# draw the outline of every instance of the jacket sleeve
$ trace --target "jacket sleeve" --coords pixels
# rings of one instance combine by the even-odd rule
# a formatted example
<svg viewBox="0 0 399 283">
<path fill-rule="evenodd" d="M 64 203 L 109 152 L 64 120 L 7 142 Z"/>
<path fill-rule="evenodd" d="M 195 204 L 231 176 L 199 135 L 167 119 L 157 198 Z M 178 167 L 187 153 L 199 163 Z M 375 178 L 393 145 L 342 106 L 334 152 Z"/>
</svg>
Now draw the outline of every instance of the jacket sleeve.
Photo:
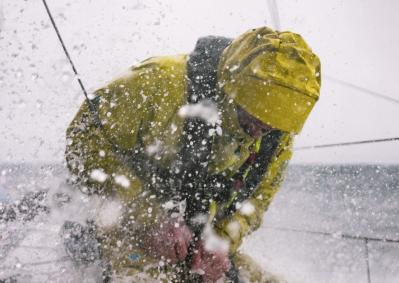
<svg viewBox="0 0 399 283">
<path fill-rule="evenodd" d="M 287 164 L 292 154 L 291 150 L 292 138 L 288 133 L 283 138 L 275 155 L 272 162 L 269 166 L 267 171 L 262 181 L 258 186 L 253 195 L 247 200 L 239 205 L 236 211 L 231 215 L 229 217 L 217 220 L 214 226 L 217 233 L 223 238 L 227 239 L 230 243 L 230 252 L 235 253 L 241 244 L 244 237 L 260 227 L 262 222 L 263 216 L 270 203 L 280 187 Z"/>
<path fill-rule="evenodd" d="M 157 215 L 163 215 L 156 211 L 159 207 L 157 200 L 146 194 L 145 185 L 135 173 L 132 167 L 125 162 L 124 157 L 131 155 L 135 149 L 140 146 L 140 136 L 145 134 L 152 120 L 153 110 L 153 97 L 162 85 L 157 84 L 159 73 L 156 62 L 146 62 L 133 69 L 123 76 L 113 81 L 95 92 L 93 101 L 96 105 L 97 114 L 101 124 L 100 128 L 94 125 L 95 116 L 89 111 L 88 103 L 84 102 L 75 118 L 67 130 L 67 147 L 66 154 L 67 164 L 72 174 L 89 193 L 95 193 L 105 196 L 115 197 L 130 208 L 128 214 L 134 223 L 147 225 L 156 221 Z"/>
<path fill-rule="evenodd" d="M 163 207 L 156 194 L 148 189 L 148 184 L 138 176 L 129 160 L 136 151 L 146 151 L 162 133 L 166 133 L 166 129 L 174 128 L 168 123 L 174 122 L 173 118 L 179 107 L 186 102 L 185 92 L 186 54 L 177 56 L 155 57 L 146 60 L 122 76 L 96 91 L 92 100 L 96 107 L 96 114 L 102 126 L 96 127 L 94 119 L 97 117 L 89 111 L 87 102 L 84 103 L 67 131 L 67 148 L 66 153 L 67 165 L 78 183 L 83 184 L 89 191 L 121 200 L 123 207 L 123 215 L 118 219 L 119 229 L 114 229 L 116 234 L 127 233 L 126 238 L 131 239 L 131 232 L 140 231 L 145 232 L 146 228 L 168 217 L 170 211 L 166 211 L 170 206 Z M 173 140 L 173 134 L 167 137 Z"/>
<path fill-rule="evenodd" d="M 116 193 L 128 198 L 136 194 L 141 186 L 140 181 L 126 164 L 120 159 L 136 146 L 138 134 L 143 130 L 144 121 L 148 121 L 148 117 L 151 113 L 147 106 L 151 101 L 146 98 L 151 90 L 151 86 L 140 85 L 142 75 L 134 69 L 127 75 L 117 79 L 95 92 L 93 102 L 96 107 L 94 114 L 89 109 L 87 101 L 85 101 L 67 130 L 67 144 L 66 157 L 68 166 L 72 173 L 80 178 L 80 182 L 87 185 L 88 189 L 94 192 L 108 195 Z M 99 128 L 94 125 L 97 120 L 102 124 Z"/>
</svg>

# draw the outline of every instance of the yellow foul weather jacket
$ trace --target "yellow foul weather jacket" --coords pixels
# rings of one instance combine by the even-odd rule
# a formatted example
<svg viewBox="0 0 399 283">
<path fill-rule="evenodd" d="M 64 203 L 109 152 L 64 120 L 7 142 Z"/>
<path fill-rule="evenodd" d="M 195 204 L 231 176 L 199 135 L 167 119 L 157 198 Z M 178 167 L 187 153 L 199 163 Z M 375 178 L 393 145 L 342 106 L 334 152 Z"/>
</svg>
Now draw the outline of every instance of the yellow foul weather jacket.
<svg viewBox="0 0 399 283">
<path fill-rule="evenodd" d="M 153 168 L 168 170 L 174 167 L 177 156 L 188 139 L 184 139 L 185 122 L 191 111 L 181 111 L 188 105 L 188 55 L 153 57 L 129 69 L 127 73 L 96 91 L 92 102 L 95 107 L 95 111 L 90 110 L 87 101 L 83 104 L 67 130 L 67 142 L 66 159 L 73 178 L 85 192 L 98 194 L 120 200 L 125 206 L 122 219 L 108 231 L 115 240 L 114 246 L 126 250 L 135 249 L 130 242 L 135 242 L 128 230 L 136 230 L 138 235 L 152 225 L 176 212 L 176 208 L 170 209 L 173 205 L 173 194 L 169 199 L 158 196 L 157 188 L 164 196 L 168 194 L 166 187 L 174 186 L 174 191 L 178 190 L 178 184 L 172 183 L 157 187 L 156 182 L 167 182 L 149 175 L 143 176 L 143 171 Z M 259 227 L 265 211 L 279 188 L 284 170 L 292 154 L 291 149 L 293 136 L 300 128 L 295 120 L 295 130 L 289 131 L 285 129 L 280 131 L 264 172 L 256 182 L 253 190 L 238 201 L 234 199 L 241 192 L 229 192 L 227 196 L 208 200 L 205 205 L 207 221 L 219 236 L 229 241 L 231 255 L 236 252 L 244 237 Z M 239 171 L 244 181 L 251 169 L 244 166 L 252 152 L 259 154 L 261 139 L 256 140 L 245 133 L 239 124 L 237 117 L 235 99 L 223 92 L 223 83 L 217 83 L 216 92 L 218 97 L 216 110 L 209 114 L 217 114 L 214 123 L 207 136 L 212 142 L 210 151 L 213 157 L 206 164 L 207 174 L 222 176 L 227 180 L 232 180 Z M 304 112 L 295 115 L 307 116 L 310 110 L 306 108 L 312 95 L 306 97 Z M 141 167 L 137 160 L 149 163 L 156 167 Z M 220 68 L 217 73 L 220 82 L 222 77 Z M 269 85 L 271 81 L 265 80 L 264 85 Z M 282 125 L 290 125 L 288 119 Z M 254 90 L 258 91 L 260 87 L 255 85 Z M 237 67 L 229 66 L 233 71 Z M 305 87 L 314 87 L 307 83 Z"/>
</svg>

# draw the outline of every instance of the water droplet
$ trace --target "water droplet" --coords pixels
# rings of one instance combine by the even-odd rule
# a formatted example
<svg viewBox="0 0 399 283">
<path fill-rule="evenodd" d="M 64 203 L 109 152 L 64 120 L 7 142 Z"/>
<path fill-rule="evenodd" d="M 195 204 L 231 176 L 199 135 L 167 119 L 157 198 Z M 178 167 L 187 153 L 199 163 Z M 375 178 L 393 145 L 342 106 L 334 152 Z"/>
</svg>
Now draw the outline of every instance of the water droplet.
<svg viewBox="0 0 399 283">
<path fill-rule="evenodd" d="M 22 69 L 17 69 L 15 75 L 17 78 L 22 78 L 23 77 L 23 73 Z"/>
<path fill-rule="evenodd" d="M 32 81 L 36 81 L 39 77 L 39 74 L 37 73 L 32 73 L 31 77 Z"/>
<path fill-rule="evenodd" d="M 15 103 L 18 108 L 25 108 L 26 106 L 26 102 L 24 100 L 20 99 L 21 100 L 16 101 L 16 103 Z"/>
<path fill-rule="evenodd" d="M 43 105 L 43 101 L 39 99 L 37 99 L 36 102 L 36 108 L 40 110 L 42 109 Z"/>
<path fill-rule="evenodd" d="M 61 79 L 63 83 L 67 83 L 71 81 L 71 74 L 68 72 L 63 72 L 61 78 Z"/>
</svg>

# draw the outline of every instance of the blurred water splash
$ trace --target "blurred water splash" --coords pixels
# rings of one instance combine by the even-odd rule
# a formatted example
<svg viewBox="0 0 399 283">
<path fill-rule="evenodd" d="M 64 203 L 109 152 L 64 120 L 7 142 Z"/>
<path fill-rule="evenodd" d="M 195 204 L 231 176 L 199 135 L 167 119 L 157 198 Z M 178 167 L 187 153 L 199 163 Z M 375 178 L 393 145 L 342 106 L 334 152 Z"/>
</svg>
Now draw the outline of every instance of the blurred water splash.
<svg viewBox="0 0 399 283">
<path fill-rule="evenodd" d="M 1 0 L 0 3 L 0 34 L 3 29 L 4 19 L 5 21 L 3 10 L 3 0 Z"/>
<path fill-rule="evenodd" d="M 303 166 L 295 165 L 290 167 L 284 184 L 265 216 L 263 226 L 246 240 L 242 250 L 253 257 L 268 271 L 285 279 L 289 282 L 324 282 L 328 283 L 365 282 L 393 282 L 399 275 L 399 244 L 382 240 L 399 240 L 399 224 L 396 220 L 399 214 L 399 166 L 356 165 L 350 166 Z M 39 213 L 33 221 L 25 222 L 21 221 L 0 224 L 0 279 L 8 278 L 13 276 L 22 282 L 42 282 L 46 281 L 59 282 L 95 281 L 99 274 L 94 267 L 84 267 L 75 265 L 66 254 L 59 233 L 63 223 L 67 220 L 83 223 L 88 219 L 98 216 L 98 200 L 92 199 L 75 190 L 66 183 L 67 171 L 60 165 L 0 165 L 0 194 L 8 196 L 11 201 L 19 200 L 29 192 L 48 191 L 47 204 L 50 208 L 50 213 Z M 71 198 L 58 198 L 60 192 L 67 192 Z M 60 205 L 63 201 L 68 204 Z"/>
</svg>

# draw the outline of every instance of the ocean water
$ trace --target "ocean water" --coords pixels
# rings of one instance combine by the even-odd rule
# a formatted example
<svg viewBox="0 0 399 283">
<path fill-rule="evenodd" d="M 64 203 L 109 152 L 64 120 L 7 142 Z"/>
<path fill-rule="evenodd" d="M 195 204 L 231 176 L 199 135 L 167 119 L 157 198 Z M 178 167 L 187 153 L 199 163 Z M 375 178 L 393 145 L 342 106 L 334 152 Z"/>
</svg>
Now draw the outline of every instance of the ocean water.
<svg viewBox="0 0 399 283">
<path fill-rule="evenodd" d="M 399 275 L 399 166 L 367 165 L 294 165 L 289 167 L 282 188 L 265 214 L 263 225 L 244 241 L 242 251 L 250 255 L 268 271 L 289 282 L 395 282 Z M 93 209 L 98 203 L 74 190 L 67 182 L 68 174 L 62 165 L 2 165 L 0 167 L 0 202 L 11 204 L 30 192 L 47 191 L 46 199 L 42 202 L 51 207 L 50 213 L 42 212 L 32 221 L 25 222 L 17 221 L 0 225 L 0 280 L 6 278 L 17 278 L 18 282 L 76 282 L 80 281 L 95 282 L 98 278 L 95 270 L 76 266 L 68 257 L 61 242 L 59 231 L 64 222 L 68 220 L 83 222 L 86 218 L 95 217 L 96 213 Z M 71 204 L 62 206 L 56 196 L 60 193 L 68 193 L 72 199 Z"/>
</svg>

